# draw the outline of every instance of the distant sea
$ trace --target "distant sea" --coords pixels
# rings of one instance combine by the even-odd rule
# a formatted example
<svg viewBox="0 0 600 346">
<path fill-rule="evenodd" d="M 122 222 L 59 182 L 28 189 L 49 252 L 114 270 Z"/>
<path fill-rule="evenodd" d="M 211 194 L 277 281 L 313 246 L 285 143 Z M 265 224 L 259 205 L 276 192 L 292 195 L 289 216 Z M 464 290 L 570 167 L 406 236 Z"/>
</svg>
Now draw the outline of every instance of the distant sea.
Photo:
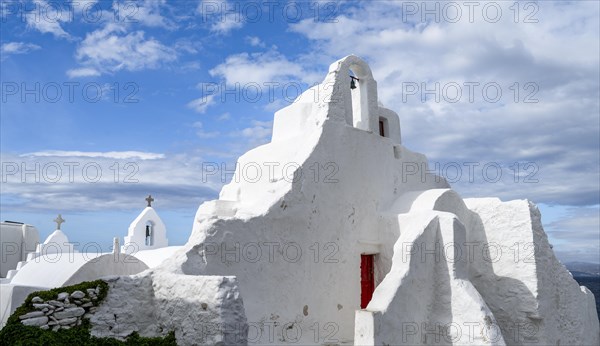
<svg viewBox="0 0 600 346">
<path fill-rule="evenodd" d="M 600 276 L 574 276 L 574 278 L 580 285 L 585 286 L 594 294 L 596 303 L 596 309 L 599 316 L 600 316 Z"/>
</svg>

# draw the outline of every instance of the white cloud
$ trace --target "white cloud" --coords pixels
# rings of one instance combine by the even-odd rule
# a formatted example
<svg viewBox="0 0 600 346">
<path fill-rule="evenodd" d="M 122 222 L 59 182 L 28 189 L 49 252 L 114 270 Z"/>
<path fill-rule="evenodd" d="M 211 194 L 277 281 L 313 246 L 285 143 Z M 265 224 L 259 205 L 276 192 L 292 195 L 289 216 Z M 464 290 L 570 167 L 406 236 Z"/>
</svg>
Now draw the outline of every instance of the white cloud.
<svg viewBox="0 0 600 346">
<path fill-rule="evenodd" d="M 131 22 L 150 27 L 160 27 L 170 29 L 175 29 L 176 25 L 173 21 L 161 14 L 161 12 L 168 10 L 166 0 L 141 0 L 133 3 L 129 2 L 122 3 L 114 2 L 112 7 L 117 11 L 123 11 L 123 6 L 130 6 L 131 4 L 135 4 L 135 11 L 132 11 L 128 19 Z"/>
<path fill-rule="evenodd" d="M 200 45 L 198 42 L 194 42 L 186 39 L 182 39 L 175 42 L 174 46 L 173 46 L 175 50 L 187 53 L 192 54 L 198 53 L 198 48 L 199 50 Z"/>
<path fill-rule="evenodd" d="M 229 112 L 225 112 L 227 113 L 224 113 L 217 118 L 217 120 L 221 121 L 228 120 L 231 118 L 231 114 Z"/>
<path fill-rule="evenodd" d="M 134 71 L 157 68 L 164 63 L 175 61 L 177 58 L 177 52 L 173 49 L 164 45 L 155 39 L 151 38 L 146 38 L 144 31 L 138 31 L 127 33 L 125 27 L 113 23 L 109 23 L 103 28 L 89 33 L 78 48 L 76 52 L 76 58 L 83 67 L 93 70 L 105 73 L 111 73 L 123 70 Z"/>
<path fill-rule="evenodd" d="M 259 47 L 263 48 L 266 46 L 264 42 L 258 37 L 254 36 L 246 36 L 245 39 L 245 41 L 249 44 L 254 47 Z"/>
<path fill-rule="evenodd" d="M 245 128 L 239 131 L 236 131 L 231 134 L 232 136 L 237 137 L 241 136 L 248 139 L 249 146 L 255 146 L 267 143 L 269 143 L 272 132 L 272 128 L 273 124 L 272 121 L 259 121 L 253 120 L 250 127 Z"/>
<path fill-rule="evenodd" d="M 160 153 L 143 152 L 135 151 L 127 151 L 95 152 L 71 151 L 49 150 L 41 151 L 23 154 L 20 157 L 74 157 L 97 158 L 122 159 L 130 159 L 134 158 L 142 160 L 153 160 L 165 158 L 165 155 Z"/>
<path fill-rule="evenodd" d="M 296 99 L 299 95 L 324 77 L 323 70 L 317 70 L 317 66 L 308 63 L 301 58 L 292 61 L 279 52 L 274 47 L 265 52 L 253 53 L 241 53 L 228 56 L 224 62 L 208 71 L 211 76 L 223 79 L 228 90 L 237 90 L 243 95 L 237 95 L 249 103 L 262 103 L 263 109 L 269 112 L 276 111 L 288 105 Z"/>
<path fill-rule="evenodd" d="M 243 26 L 243 22 L 235 19 L 236 18 L 229 15 L 225 15 L 225 19 L 221 21 L 217 21 L 212 25 L 211 30 L 220 34 L 226 34 L 235 29 L 239 29 Z"/>
<path fill-rule="evenodd" d="M 100 0 L 72 0 L 71 2 L 71 6 L 73 7 L 75 14 L 82 13 L 82 11 L 88 10 L 88 11 L 92 9 L 96 3 L 97 4 Z"/>
<path fill-rule="evenodd" d="M 71 18 L 71 12 L 56 2 L 50 2 L 43 0 L 33 0 L 33 10 L 27 12 L 25 17 L 28 26 L 37 30 L 43 33 L 49 33 L 53 35 L 57 38 L 71 39 L 72 37 L 62 28 L 61 23 L 70 22 Z"/>
<path fill-rule="evenodd" d="M 206 139 L 207 138 L 214 138 L 220 135 L 220 132 L 216 131 L 206 131 L 203 126 L 202 122 L 197 121 L 199 122 L 195 122 L 192 126 L 196 129 L 196 135 L 200 138 Z"/>
<path fill-rule="evenodd" d="M 557 233 L 553 235 L 556 238 L 564 238 L 568 239 L 579 238 L 584 238 L 591 241 L 594 240 L 598 240 L 600 227 L 600 220 L 598 217 L 600 210 L 598 207 L 590 207 L 588 208 L 570 208 L 567 212 L 566 216 L 549 224 L 547 227 Z"/>
<path fill-rule="evenodd" d="M 256 126 L 252 127 L 246 128 L 241 131 L 241 134 L 245 137 L 246 137 L 259 140 L 264 139 L 271 135 L 272 131 L 271 129 L 260 126 Z"/>
<path fill-rule="evenodd" d="M 254 126 L 269 127 L 269 128 L 273 126 L 273 121 L 266 121 L 252 120 L 251 124 Z"/>
<path fill-rule="evenodd" d="M 85 67 L 83 68 L 77 68 L 68 70 L 67 73 L 68 77 L 72 78 L 83 77 L 92 77 L 101 75 L 101 73 L 95 69 L 93 68 L 89 68 Z"/>
<path fill-rule="evenodd" d="M 557 254 L 563 262 L 574 261 L 584 261 L 598 263 L 600 260 L 599 238 L 600 220 L 599 216 L 600 210 L 597 206 L 586 208 L 571 208 L 567 210 L 566 215 L 555 221 L 550 223 L 545 227 Z"/>
<path fill-rule="evenodd" d="M 182 72 L 186 73 L 190 71 L 196 71 L 200 69 L 201 67 L 200 63 L 196 61 L 192 61 L 190 62 L 182 63 L 180 66 Z"/>
<path fill-rule="evenodd" d="M 284 56 L 276 51 L 269 51 L 264 53 L 242 53 L 228 56 L 224 62 L 209 71 L 210 75 L 214 77 L 217 76 L 225 79 L 226 83 L 232 85 L 236 83 L 244 84 L 253 83 L 257 83 L 261 86 L 269 82 L 277 82 L 282 83 L 291 80 L 303 80 L 305 76 L 304 70 L 300 64 L 290 61 Z"/>
<path fill-rule="evenodd" d="M 170 155 L 138 152 L 92 153 L 74 151 L 70 152 L 61 152 L 43 151 L 33 156 L 2 153 L 3 167 L 17 168 L 16 172 L 3 174 L 2 194 L 0 195 L 3 211 L 33 213 L 37 211 L 54 212 L 60 210 L 65 212 L 90 211 L 128 210 L 140 205 L 140 201 L 151 192 L 153 196 L 160 196 L 161 207 L 167 209 L 188 209 L 198 205 L 205 200 L 215 198 L 222 183 L 219 175 L 203 178 L 202 163 L 208 160 L 203 154 L 184 154 Z M 25 174 L 21 167 L 26 167 L 30 173 Z"/>
<path fill-rule="evenodd" d="M 10 55 L 22 54 L 26 54 L 32 51 L 40 49 L 41 47 L 35 44 L 30 43 L 18 42 L 9 42 L 1 45 L 0 50 L 0 54 L 2 54 L 2 59 Z"/>
<path fill-rule="evenodd" d="M 223 35 L 230 33 L 233 29 L 238 29 L 244 26 L 244 17 L 242 12 L 239 8 L 239 3 L 232 2 L 225 0 L 203 0 L 199 2 L 196 12 L 201 16 L 201 23 L 210 23 L 210 31 Z"/>
<path fill-rule="evenodd" d="M 187 104 L 187 107 L 192 109 L 196 112 L 202 114 L 206 112 L 207 108 L 215 103 L 215 99 L 216 95 L 207 95 L 196 99 L 192 101 Z"/>
</svg>

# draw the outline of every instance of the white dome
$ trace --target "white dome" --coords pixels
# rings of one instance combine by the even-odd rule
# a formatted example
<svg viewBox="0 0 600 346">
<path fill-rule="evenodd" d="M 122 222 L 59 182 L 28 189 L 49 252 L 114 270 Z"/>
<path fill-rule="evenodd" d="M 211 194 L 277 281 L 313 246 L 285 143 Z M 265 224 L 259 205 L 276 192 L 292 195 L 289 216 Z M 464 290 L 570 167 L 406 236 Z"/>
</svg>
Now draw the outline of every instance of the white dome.
<svg viewBox="0 0 600 346">
<path fill-rule="evenodd" d="M 38 245 L 36 251 L 38 255 L 44 255 L 54 253 L 62 253 L 66 254 L 68 253 L 79 252 L 73 248 L 73 244 L 70 244 L 68 237 L 62 231 L 57 229 L 51 234 L 47 237 L 43 244 Z"/>
<path fill-rule="evenodd" d="M 47 237 L 43 244 L 56 243 L 62 245 L 69 242 L 68 238 L 65 233 L 58 229 L 51 234 Z"/>
</svg>

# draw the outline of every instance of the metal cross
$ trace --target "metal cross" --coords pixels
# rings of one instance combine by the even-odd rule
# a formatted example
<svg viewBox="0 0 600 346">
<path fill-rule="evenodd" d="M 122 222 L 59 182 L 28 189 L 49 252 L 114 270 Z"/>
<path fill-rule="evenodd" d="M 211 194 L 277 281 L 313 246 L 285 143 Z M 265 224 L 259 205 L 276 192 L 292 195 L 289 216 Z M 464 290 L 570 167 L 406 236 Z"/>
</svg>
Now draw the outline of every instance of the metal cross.
<svg viewBox="0 0 600 346">
<path fill-rule="evenodd" d="M 147 206 L 150 207 L 151 207 L 151 204 L 154 200 L 150 194 L 145 200 L 147 201 Z"/>
<path fill-rule="evenodd" d="M 62 214 L 58 214 L 58 217 L 56 219 L 52 220 L 57 223 L 57 230 L 60 230 L 61 228 L 61 224 L 67 221 L 63 219 L 61 215 Z"/>
</svg>

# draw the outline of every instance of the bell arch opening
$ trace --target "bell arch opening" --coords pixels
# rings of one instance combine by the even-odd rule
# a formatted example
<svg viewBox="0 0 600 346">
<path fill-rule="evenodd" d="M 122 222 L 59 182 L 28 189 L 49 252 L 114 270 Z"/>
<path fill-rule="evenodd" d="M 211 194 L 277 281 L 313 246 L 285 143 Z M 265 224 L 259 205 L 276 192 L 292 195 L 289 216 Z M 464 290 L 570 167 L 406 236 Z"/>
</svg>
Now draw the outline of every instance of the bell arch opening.
<svg viewBox="0 0 600 346">
<path fill-rule="evenodd" d="M 370 119 L 368 97 L 367 79 L 366 77 L 358 65 L 351 65 L 348 72 L 350 76 L 350 89 L 352 109 L 352 125 L 358 129 L 367 130 L 371 130 L 369 124 Z"/>
<path fill-rule="evenodd" d="M 154 224 L 152 221 L 148 221 L 146 222 L 145 231 L 145 245 L 148 246 L 153 246 L 154 244 Z"/>
<path fill-rule="evenodd" d="M 379 110 L 377 98 L 377 83 L 373 78 L 371 70 L 365 61 L 354 55 L 350 55 L 330 65 L 329 74 L 325 81 L 334 83 L 332 94 L 332 103 L 335 103 L 335 108 L 343 112 L 345 121 L 347 125 L 375 134 L 378 130 L 377 117 Z M 342 119 L 340 112 L 336 114 L 336 118 Z"/>
</svg>

